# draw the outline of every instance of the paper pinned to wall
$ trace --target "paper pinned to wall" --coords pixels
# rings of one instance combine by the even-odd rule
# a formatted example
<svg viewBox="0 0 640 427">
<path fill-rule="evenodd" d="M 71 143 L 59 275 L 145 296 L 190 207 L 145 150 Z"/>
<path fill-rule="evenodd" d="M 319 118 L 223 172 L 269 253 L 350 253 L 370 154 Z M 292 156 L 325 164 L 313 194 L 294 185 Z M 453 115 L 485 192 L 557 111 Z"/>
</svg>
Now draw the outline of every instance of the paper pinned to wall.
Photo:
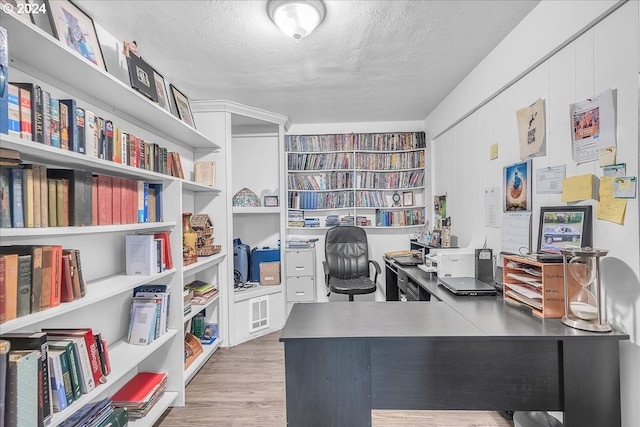
<svg viewBox="0 0 640 427">
<path fill-rule="evenodd" d="M 597 194 L 598 180 L 593 174 L 583 174 L 585 175 L 572 176 L 564 179 L 562 183 L 562 193 L 561 202 L 570 202 L 597 198 L 596 197 Z"/>
<path fill-rule="evenodd" d="M 485 227 L 500 228 L 501 210 L 501 200 L 500 191 L 499 187 L 494 187 L 490 188 L 485 188 Z"/>
<path fill-rule="evenodd" d="M 519 255 L 523 249 L 530 253 L 531 243 L 531 212 L 524 212 L 522 213 L 504 213 L 502 217 L 501 228 L 501 251 Z"/>
</svg>

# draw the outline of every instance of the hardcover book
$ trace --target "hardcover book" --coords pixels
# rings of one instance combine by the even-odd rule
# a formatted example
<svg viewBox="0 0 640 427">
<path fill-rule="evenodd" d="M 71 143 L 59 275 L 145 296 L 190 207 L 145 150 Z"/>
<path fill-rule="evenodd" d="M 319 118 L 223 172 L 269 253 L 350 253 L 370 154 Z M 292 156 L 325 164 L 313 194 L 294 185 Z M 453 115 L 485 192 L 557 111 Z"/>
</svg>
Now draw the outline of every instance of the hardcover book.
<svg viewBox="0 0 640 427">
<path fill-rule="evenodd" d="M 85 198 L 87 193 L 85 189 L 86 181 L 86 172 L 78 169 L 71 170 L 67 169 L 48 169 L 47 173 L 49 178 L 62 180 L 63 179 L 68 182 L 68 222 L 70 226 L 81 226 L 86 225 L 85 206 Z"/>
<path fill-rule="evenodd" d="M 27 89 L 19 88 L 20 116 L 20 137 L 27 140 L 31 141 L 33 138 L 32 115 L 31 93 Z"/>
<path fill-rule="evenodd" d="M 22 317 L 31 313 L 31 293 L 32 259 L 31 255 L 18 255 L 18 273 L 17 296 L 17 317 Z"/>
<path fill-rule="evenodd" d="M 30 313 L 34 313 L 40 311 L 41 294 L 42 286 L 42 247 L 31 245 L 13 245 L 9 246 L 0 246 L 0 253 L 5 254 L 17 254 L 23 256 L 29 256 L 30 260 L 30 267 L 31 271 L 30 278 L 31 293 L 30 306 Z"/>
<path fill-rule="evenodd" d="M 82 154 L 86 154 L 86 150 L 85 131 L 85 110 L 79 107 L 77 107 L 75 111 L 76 112 L 75 116 L 77 136 L 74 136 L 74 140 L 77 140 L 77 152 Z"/>
<path fill-rule="evenodd" d="M 17 254 L 2 254 L 0 258 L 0 323 L 12 320 L 17 317 L 18 279 L 18 263 L 19 259 Z"/>
<path fill-rule="evenodd" d="M 23 174 L 22 169 L 16 168 L 11 169 L 11 191 L 10 195 L 11 203 L 11 209 L 12 227 L 17 228 L 25 227 L 24 218 L 23 191 Z"/>
<path fill-rule="evenodd" d="M 68 364 L 70 388 L 65 390 L 67 393 L 67 400 L 69 403 L 81 397 L 82 390 L 79 361 L 76 358 L 73 342 L 65 340 L 49 339 L 48 342 L 48 347 L 51 349 L 61 350 L 65 352 Z"/>
<path fill-rule="evenodd" d="M 11 135 L 20 136 L 21 129 L 20 110 L 20 92 L 19 88 L 12 84 L 8 84 L 8 134 Z"/>
<path fill-rule="evenodd" d="M 7 374 L 6 408 L 5 420 L 7 426 L 16 427 L 22 427 L 43 426 L 39 421 L 39 414 L 38 407 L 32 403 L 39 400 L 38 371 L 40 353 L 37 351 L 10 351 L 9 356 Z"/>
<path fill-rule="evenodd" d="M 28 117 L 30 124 L 26 127 L 30 130 L 26 131 L 31 133 L 31 138 L 26 138 L 40 143 L 44 143 L 44 123 L 42 90 L 39 85 L 32 83 L 12 83 L 20 89 L 21 97 L 21 131 L 23 126 L 26 126 Z M 23 97 L 28 97 L 29 98 L 28 103 Z M 22 107 L 24 107 L 24 117 L 22 114 L 23 112 Z"/>
<path fill-rule="evenodd" d="M 62 371 L 61 356 L 63 356 L 64 352 L 60 350 L 49 349 L 49 365 L 50 371 L 51 393 L 51 397 L 53 409 L 54 412 L 59 412 L 67 408 L 68 404 L 67 402 Z"/>
<path fill-rule="evenodd" d="M 50 98 L 50 120 L 49 124 L 51 136 L 51 146 L 61 148 L 60 123 L 60 105 L 58 99 Z"/>
<path fill-rule="evenodd" d="M 9 341 L 5 340 L 0 340 L 0 427 L 5 427 L 5 420 L 6 408 L 5 404 L 6 400 L 7 382 L 8 359 L 9 355 L 10 345 Z"/>
<path fill-rule="evenodd" d="M 69 150 L 71 149 L 70 136 L 69 123 L 69 119 L 70 113 L 67 105 L 63 103 L 58 100 L 59 114 L 59 124 L 60 144 L 60 148 L 64 149 Z"/>
<path fill-rule="evenodd" d="M 42 90 L 42 97 L 43 119 L 43 143 L 46 145 L 51 145 L 51 99 L 50 92 Z"/>
<path fill-rule="evenodd" d="M 0 168 L 0 228 L 12 228 L 11 209 L 11 169 L 7 168 Z"/>
<path fill-rule="evenodd" d="M 98 134 L 96 126 L 96 120 L 95 113 L 89 110 L 85 110 L 85 146 L 86 154 L 93 157 L 98 157 Z"/>
<path fill-rule="evenodd" d="M 34 228 L 34 188 L 33 169 L 30 167 L 26 167 L 22 169 L 23 177 L 22 181 L 23 189 L 23 197 L 22 195 L 23 204 L 24 226 L 30 228 Z"/>
<path fill-rule="evenodd" d="M 0 133 L 7 134 L 9 129 L 8 124 L 8 119 L 9 115 L 8 108 L 8 69 L 9 71 L 8 62 L 8 46 L 7 33 L 6 29 L 0 27 L 0 106 Z"/>
<path fill-rule="evenodd" d="M 59 101 L 61 110 L 60 117 L 61 134 L 63 133 L 62 129 L 66 128 L 67 136 L 67 149 L 74 152 L 79 152 L 78 131 L 77 127 L 76 110 L 77 108 L 75 99 L 60 99 Z M 63 124 L 63 106 L 67 107 L 64 117 L 65 122 Z M 60 139 L 65 139 L 62 135 Z"/>
</svg>

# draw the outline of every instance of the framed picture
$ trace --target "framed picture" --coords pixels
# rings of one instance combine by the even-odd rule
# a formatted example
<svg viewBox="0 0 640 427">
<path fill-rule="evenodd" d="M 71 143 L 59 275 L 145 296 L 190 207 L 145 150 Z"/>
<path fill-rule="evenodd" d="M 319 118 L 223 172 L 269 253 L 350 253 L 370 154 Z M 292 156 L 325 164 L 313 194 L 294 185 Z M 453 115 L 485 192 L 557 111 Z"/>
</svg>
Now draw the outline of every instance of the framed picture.
<svg viewBox="0 0 640 427">
<path fill-rule="evenodd" d="M 124 45 L 123 41 L 118 39 L 101 26 L 98 22 L 94 22 L 94 25 L 101 49 L 107 72 L 127 85 L 131 84 L 129 73 L 127 58 L 124 52 Z"/>
<path fill-rule="evenodd" d="M 441 230 L 433 230 L 429 241 L 428 246 L 436 248 L 441 246 L 440 245 Z"/>
<path fill-rule="evenodd" d="M 504 201 L 503 212 L 525 211 L 530 212 L 532 207 L 531 174 L 531 159 L 503 168 L 503 177 Z"/>
<path fill-rule="evenodd" d="M 164 79 L 154 68 L 153 72 L 157 97 L 157 101 L 160 107 L 161 107 L 170 113 L 171 109 L 169 100 Z"/>
<path fill-rule="evenodd" d="M 540 207 L 540 214 L 538 240 L 537 253 L 560 253 L 560 249 L 567 247 L 581 247 L 592 246 L 592 208 L 589 204 L 588 206 L 572 206 Z"/>
<path fill-rule="evenodd" d="M 275 207 L 279 206 L 279 201 L 278 196 L 273 195 L 275 196 L 264 196 L 264 201 L 263 206 L 268 207 Z"/>
<path fill-rule="evenodd" d="M 61 0 L 51 1 L 47 0 L 46 3 L 52 30 L 56 38 L 69 50 L 83 57 L 103 70 L 107 71 L 93 22 L 91 18 L 71 2 L 66 0 Z"/>
<path fill-rule="evenodd" d="M 177 114 L 180 119 L 195 129 L 195 126 L 189 102 L 188 98 L 174 86 L 170 83 L 170 88 L 172 97 L 175 105 Z"/>
<path fill-rule="evenodd" d="M 413 192 L 409 191 L 405 191 L 402 193 L 403 199 L 403 206 L 413 206 Z"/>
</svg>

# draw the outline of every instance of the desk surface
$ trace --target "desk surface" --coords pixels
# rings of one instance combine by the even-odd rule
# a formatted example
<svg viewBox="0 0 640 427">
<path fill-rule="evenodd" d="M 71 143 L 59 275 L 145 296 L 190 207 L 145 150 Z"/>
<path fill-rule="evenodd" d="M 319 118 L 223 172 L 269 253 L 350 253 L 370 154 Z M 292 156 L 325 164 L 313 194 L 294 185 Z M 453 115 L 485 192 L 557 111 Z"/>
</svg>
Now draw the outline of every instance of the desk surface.
<svg viewBox="0 0 640 427">
<path fill-rule="evenodd" d="M 574 338 L 594 337 L 619 340 L 628 339 L 629 335 L 619 332 L 599 333 L 583 331 L 565 326 L 557 319 L 541 319 L 532 315 L 529 309 L 506 302 L 500 297 L 471 297 L 455 296 L 437 284 L 436 279 L 416 267 L 398 267 L 429 293 L 440 301 L 403 303 L 399 302 L 356 302 L 301 304 L 294 305 L 283 329 L 280 340 L 315 338 L 371 338 L 416 337 L 457 340 L 492 337 L 503 337 L 509 339 L 555 339 L 568 340 Z"/>
</svg>

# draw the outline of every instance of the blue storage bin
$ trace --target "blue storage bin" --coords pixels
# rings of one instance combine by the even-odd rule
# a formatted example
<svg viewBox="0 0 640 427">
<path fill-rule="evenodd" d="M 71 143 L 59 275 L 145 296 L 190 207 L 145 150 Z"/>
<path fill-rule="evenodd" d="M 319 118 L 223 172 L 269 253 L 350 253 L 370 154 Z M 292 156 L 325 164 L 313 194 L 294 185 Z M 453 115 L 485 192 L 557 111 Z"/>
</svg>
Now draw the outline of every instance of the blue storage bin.
<svg viewBox="0 0 640 427">
<path fill-rule="evenodd" d="M 280 261 L 280 248 L 254 248 L 251 250 L 251 254 L 250 261 L 251 259 L 250 278 L 250 282 L 260 282 L 260 266 L 259 268 L 261 262 L 269 262 Z"/>
</svg>

